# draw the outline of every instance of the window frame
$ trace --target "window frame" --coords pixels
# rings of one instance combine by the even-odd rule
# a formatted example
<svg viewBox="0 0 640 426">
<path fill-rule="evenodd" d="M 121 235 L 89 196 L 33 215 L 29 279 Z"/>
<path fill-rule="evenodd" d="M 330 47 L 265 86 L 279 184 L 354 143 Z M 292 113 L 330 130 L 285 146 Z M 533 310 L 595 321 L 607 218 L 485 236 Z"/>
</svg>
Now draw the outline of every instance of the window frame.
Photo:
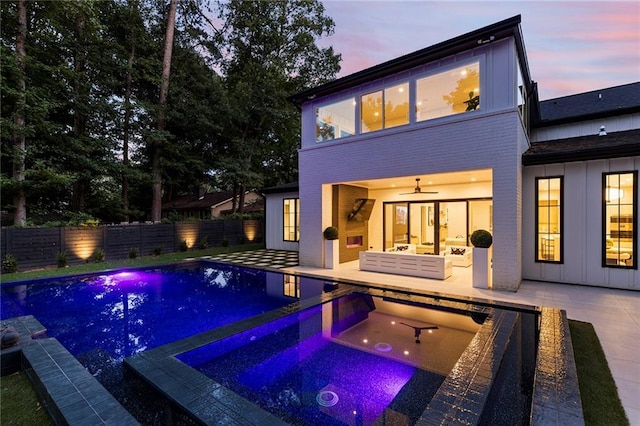
<svg viewBox="0 0 640 426">
<path fill-rule="evenodd" d="M 379 87 L 374 90 L 365 92 L 359 95 L 358 99 L 359 111 L 359 134 L 362 135 L 377 132 L 388 129 L 409 125 L 411 124 L 411 80 L 395 81 L 389 84 L 385 84 Z M 392 94 L 387 93 L 392 89 L 399 88 L 401 87 L 406 88 L 407 94 L 406 93 L 407 113 L 406 122 L 398 124 L 391 124 L 388 122 L 387 109 L 387 99 L 392 97 Z M 375 95 L 380 92 L 381 105 L 380 103 L 380 128 L 365 131 L 364 113 L 363 102 L 363 98 Z"/>
<path fill-rule="evenodd" d="M 534 261 L 537 263 L 564 264 L 564 203 L 564 175 L 557 175 L 555 176 L 541 176 L 535 178 L 535 198 L 534 253 Z M 558 234 L 560 239 L 559 256 L 559 260 L 549 260 L 542 257 L 540 250 L 540 238 L 544 233 L 540 232 L 539 225 L 540 227 L 540 208 L 545 207 L 549 208 L 554 206 L 549 205 L 545 206 L 540 205 L 539 183 L 543 180 L 551 180 L 554 179 L 559 179 L 559 213 L 558 232 L 547 232 L 546 235 L 554 234 Z"/>
<path fill-rule="evenodd" d="M 413 89 L 414 91 L 414 100 L 413 105 L 410 105 L 414 114 L 415 123 L 423 123 L 460 116 L 469 113 L 487 111 L 488 95 L 482 98 L 482 94 L 486 92 L 485 85 L 486 74 L 485 59 L 484 55 L 478 55 L 470 59 L 457 61 L 446 66 L 436 67 L 428 72 L 417 75 L 411 79 L 414 81 Z M 476 110 L 464 111 L 456 113 L 451 113 L 434 117 L 422 119 L 418 119 L 418 90 L 419 82 L 424 79 L 431 78 L 440 74 L 448 73 L 455 69 L 467 67 L 476 64 L 478 65 L 479 80 L 478 78 L 479 104 Z"/>
<path fill-rule="evenodd" d="M 283 222 L 282 232 L 281 236 L 282 236 L 284 242 L 299 242 L 300 234 L 300 201 L 299 197 L 289 197 L 287 198 L 283 198 L 283 213 L 282 218 Z M 287 226 L 286 221 L 287 213 L 285 207 L 287 205 L 287 201 L 293 201 L 292 205 L 294 209 L 293 213 L 294 223 L 293 227 L 295 236 L 294 239 L 287 239 L 286 236 L 291 232 L 287 232 L 292 226 Z M 291 214 L 289 211 L 289 215 Z"/>
<path fill-rule="evenodd" d="M 603 268 L 608 268 L 630 270 L 638 270 L 638 233 L 637 229 L 638 223 L 638 170 L 628 170 L 626 171 L 615 171 L 602 173 L 602 191 L 601 195 L 602 213 L 601 234 L 602 238 L 601 243 L 601 263 Z M 631 207 L 633 216 L 632 223 L 631 259 L 633 259 L 632 265 L 607 264 L 607 241 L 608 237 L 607 230 L 607 221 L 611 219 L 607 215 L 607 206 L 613 205 L 607 201 L 608 177 L 617 175 L 618 176 L 625 175 L 630 173 L 633 179 L 632 186 L 632 203 Z M 619 210 L 625 203 L 612 204 L 617 205 Z"/>
</svg>

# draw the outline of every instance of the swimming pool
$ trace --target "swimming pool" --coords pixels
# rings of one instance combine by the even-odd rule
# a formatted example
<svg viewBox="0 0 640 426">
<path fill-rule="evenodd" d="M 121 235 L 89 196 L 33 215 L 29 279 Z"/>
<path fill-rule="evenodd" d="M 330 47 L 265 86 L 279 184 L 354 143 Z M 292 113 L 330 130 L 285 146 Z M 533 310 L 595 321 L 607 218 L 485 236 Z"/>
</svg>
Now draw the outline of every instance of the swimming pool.
<svg viewBox="0 0 640 426">
<path fill-rule="evenodd" d="M 175 421 L 177 415 L 203 423 L 254 424 L 316 423 L 318 416 L 328 424 L 370 424 L 382 418 L 391 422 L 396 414 L 408 422 L 446 415 L 467 416 L 489 423 L 525 424 L 531 407 L 540 313 L 535 307 L 514 308 L 447 295 L 371 286 L 365 283 L 327 280 L 313 277 L 207 262 L 193 262 L 176 266 L 138 271 L 126 271 L 60 280 L 2 285 L 2 319 L 31 313 L 48 328 L 49 337 L 57 337 L 142 424 L 162 424 Z M 454 352 L 433 357 L 428 352 L 448 328 L 469 334 Z M 349 340 L 350 335 L 367 324 L 378 324 L 373 338 Z M 450 327 L 438 316 L 451 313 L 462 314 L 468 325 Z M 342 410 L 342 403 L 350 401 L 361 408 Z M 218 361 L 229 368 L 230 374 L 215 368 Z M 354 312 L 354 299 L 367 308 Z M 447 339 L 444 348 L 453 349 L 455 340 Z M 308 413 L 299 413 L 304 402 L 311 407 Z M 411 359 L 423 349 L 428 355 Z M 314 386 L 296 388 L 297 383 Z M 330 363 L 333 358 L 348 361 Z M 301 360 L 300 353 L 309 353 Z"/>
<path fill-rule="evenodd" d="M 47 336 L 56 338 L 115 398 L 143 424 L 161 424 L 168 415 L 166 401 L 124 370 L 122 360 L 127 357 L 209 330 L 286 306 L 299 300 L 300 290 L 289 276 L 269 271 L 208 262 L 194 262 L 140 270 L 128 270 L 86 276 L 24 282 L 17 284 L 3 284 L 0 298 L 1 320 L 26 315 L 33 315 L 47 330 Z"/>
<path fill-rule="evenodd" d="M 268 271 L 215 264 L 206 265 L 174 266 L 144 270 L 126 271 L 76 278 L 70 278 L 2 286 L 2 319 L 32 314 L 47 328 L 47 336 L 56 338 L 75 356 L 81 358 L 97 352 L 107 355 L 116 363 L 128 356 L 226 324 L 259 314 L 294 302 L 297 298 L 296 293 L 284 294 L 281 275 Z M 279 279 L 280 287 L 273 284 L 274 273 Z"/>
<path fill-rule="evenodd" d="M 372 425 L 377 423 L 414 424 L 470 343 L 481 325 L 468 314 L 440 311 L 418 304 L 408 304 L 360 293 L 354 293 L 250 330 L 178 356 L 184 362 L 290 424 L 311 424 L 334 425 L 351 424 Z"/>
</svg>

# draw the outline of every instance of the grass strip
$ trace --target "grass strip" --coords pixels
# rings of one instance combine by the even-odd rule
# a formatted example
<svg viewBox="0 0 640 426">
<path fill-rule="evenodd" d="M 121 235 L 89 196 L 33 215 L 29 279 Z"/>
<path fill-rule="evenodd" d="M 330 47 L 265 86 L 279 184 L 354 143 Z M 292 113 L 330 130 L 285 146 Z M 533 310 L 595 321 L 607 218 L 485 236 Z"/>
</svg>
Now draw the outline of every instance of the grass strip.
<svg viewBox="0 0 640 426">
<path fill-rule="evenodd" d="M 606 359 L 604 352 L 592 324 L 585 322 L 569 320 L 569 325 L 572 341 L 577 372 L 585 425 L 626 425 L 630 424 L 618 395 L 617 389 Z"/>
<path fill-rule="evenodd" d="M 1 385 L 0 400 L 1 423 L 3 426 L 24 425 L 40 426 L 41 425 L 53 425 L 53 423 L 44 407 L 40 403 L 38 396 L 31 383 L 24 372 L 20 371 L 0 378 Z"/>
<path fill-rule="evenodd" d="M 10 283 L 37 279 L 61 277 L 89 273 L 105 271 L 116 269 L 141 267 L 161 265 L 174 263 L 182 261 L 188 258 L 198 258 L 204 256 L 214 256 L 220 254 L 244 251 L 256 250 L 264 248 L 264 244 L 260 243 L 248 244 L 226 247 L 216 247 L 200 250 L 168 253 L 155 256 L 145 256 L 132 259 L 108 261 L 95 263 L 91 262 L 83 264 L 69 266 L 64 268 L 46 268 L 29 271 L 4 274 L 0 275 L 0 283 Z"/>
</svg>

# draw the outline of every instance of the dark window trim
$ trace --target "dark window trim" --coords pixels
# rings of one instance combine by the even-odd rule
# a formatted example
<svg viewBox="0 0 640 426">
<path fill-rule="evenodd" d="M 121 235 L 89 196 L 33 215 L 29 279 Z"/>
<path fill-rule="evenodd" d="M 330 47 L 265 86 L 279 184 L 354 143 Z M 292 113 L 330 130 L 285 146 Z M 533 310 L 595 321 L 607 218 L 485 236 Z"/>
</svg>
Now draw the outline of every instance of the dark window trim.
<svg viewBox="0 0 640 426">
<path fill-rule="evenodd" d="M 537 263 L 564 264 L 564 245 L 565 241 L 564 234 L 564 175 L 557 175 L 555 176 L 543 176 L 535 178 L 535 209 L 534 242 L 534 261 Z M 560 246 L 559 248 L 560 252 L 559 261 L 539 259 L 539 234 L 539 211 L 540 207 L 539 202 L 539 180 L 549 180 L 551 179 L 560 179 L 559 197 L 560 209 L 559 225 L 560 229 Z"/>
<path fill-rule="evenodd" d="M 603 268 L 634 270 L 638 270 L 638 181 L 638 170 L 628 170 L 626 171 L 615 171 L 602 173 L 602 183 L 601 202 L 602 206 L 601 225 L 601 264 Z M 607 216 L 606 209 L 607 205 L 606 201 L 607 177 L 614 175 L 621 175 L 624 174 L 633 174 L 633 212 L 632 251 L 633 264 L 631 266 L 615 264 L 607 264 L 606 259 L 606 242 L 607 238 L 606 227 Z"/>
<path fill-rule="evenodd" d="M 298 230 L 300 225 L 299 222 L 299 213 L 298 211 L 299 197 L 295 197 L 291 198 L 283 198 L 282 202 L 283 210 L 283 214 L 282 219 L 283 229 L 282 227 L 283 232 L 281 236 L 284 242 L 299 242 Z M 294 225 L 295 239 L 291 240 L 287 240 L 284 236 L 285 224 L 284 216 L 285 209 L 285 205 L 287 200 L 293 200 L 294 212 L 294 217 L 295 223 Z"/>
</svg>

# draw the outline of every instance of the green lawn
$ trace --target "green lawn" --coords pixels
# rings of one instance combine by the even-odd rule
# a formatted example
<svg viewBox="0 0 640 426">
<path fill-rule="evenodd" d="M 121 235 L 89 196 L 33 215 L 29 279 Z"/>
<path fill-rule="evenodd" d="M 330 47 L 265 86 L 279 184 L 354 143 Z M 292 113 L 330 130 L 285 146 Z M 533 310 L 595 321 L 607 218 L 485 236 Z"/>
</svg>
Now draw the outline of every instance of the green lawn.
<svg viewBox="0 0 640 426">
<path fill-rule="evenodd" d="M 629 425 L 629 421 L 626 415 L 618 395 L 616 386 L 597 335 L 591 323 L 569 320 L 569 323 L 573 346 L 585 423 L 587 425 L 606 425 L 610 426 L 619 425 Z"/>
</svg>

